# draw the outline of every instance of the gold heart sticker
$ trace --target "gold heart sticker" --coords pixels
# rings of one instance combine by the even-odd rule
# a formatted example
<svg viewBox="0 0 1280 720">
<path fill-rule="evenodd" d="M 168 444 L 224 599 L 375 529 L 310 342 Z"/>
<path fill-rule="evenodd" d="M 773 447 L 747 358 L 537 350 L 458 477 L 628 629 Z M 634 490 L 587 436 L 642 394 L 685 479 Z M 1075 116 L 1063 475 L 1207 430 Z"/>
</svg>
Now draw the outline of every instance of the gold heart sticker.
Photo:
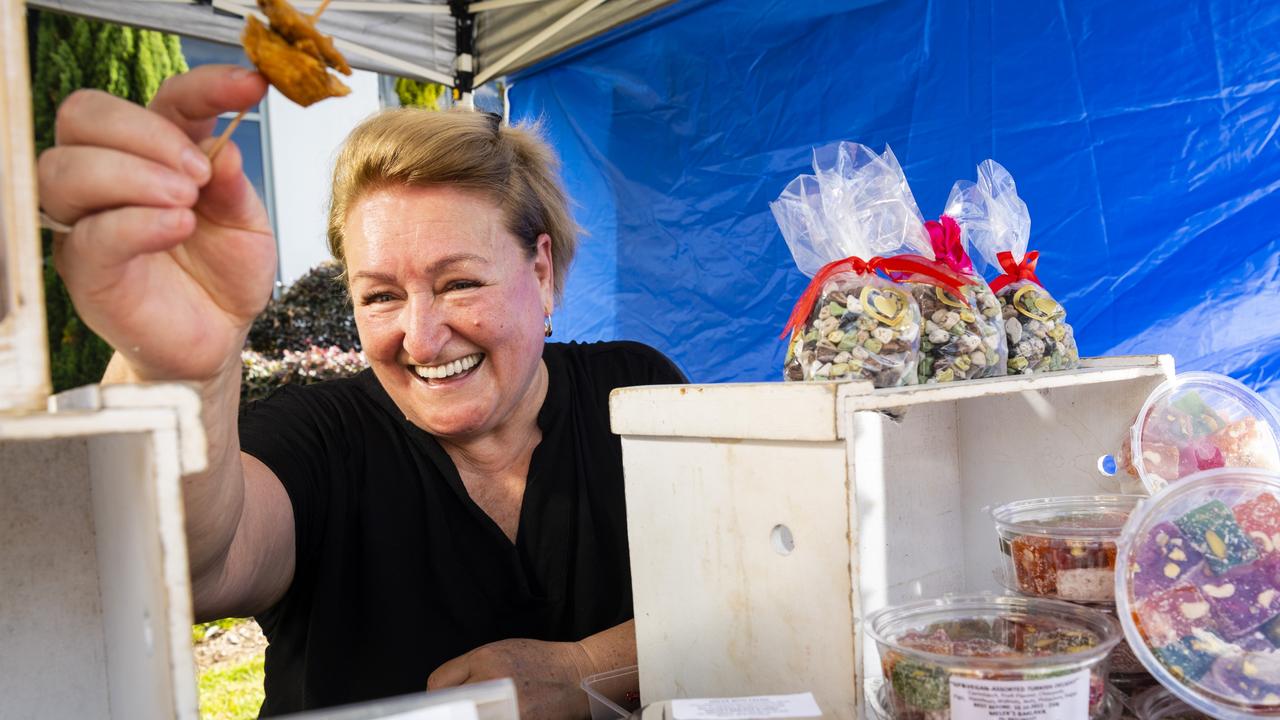
<svg viewBox="0 0 1280 720">
<path fill-rule="evenodd" d="M 955 299 L 955 297 L 950 293 L 945 291 L 940 287 L 935 287 L 935 293 L 939 301 L 943 304 L 951 307 L 963 309 L 966 307 L 963 303 Z"/>
<path fill-rule="evenodd" d="M 896 288 L 881 287 L 879 288 L 868 285 L 862 289 L 859 298 L 865 314 L 883 324 L 892 327 L 896 327 L 904 322 L 907 317 L 909 306 L 909 296 L 904 292 Z"/>
<path fill-rule="evenodd" d="M 1012 299 L 1012 303 L 1018 312 L 1030 318 L 1045 322 L 1052 321 L 1063 312 L 1059 304 L 1050 298 L 1042 296 L 1035 292 L 1035 285 L 1028 284 L 1016 291 Z M 1024 296 L 1031 294 L 1023 303 Z"/>
</svg>

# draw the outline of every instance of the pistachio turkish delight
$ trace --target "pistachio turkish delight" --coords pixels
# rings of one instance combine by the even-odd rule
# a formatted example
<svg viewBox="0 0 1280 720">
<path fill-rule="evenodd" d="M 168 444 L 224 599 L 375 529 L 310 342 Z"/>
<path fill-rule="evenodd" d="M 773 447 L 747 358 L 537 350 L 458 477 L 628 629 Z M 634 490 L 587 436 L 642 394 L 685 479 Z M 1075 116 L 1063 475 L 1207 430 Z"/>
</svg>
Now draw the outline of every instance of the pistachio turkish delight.
<svg viewBox="0 0 1280 720">
<path fill-rule="evenodd" d="M 1217 469 L 1165 489 L 1144 506 L 1121 541 L 1121 561 L 1126 569 L 1121 618 L 1128 622 L 1140 657 L 1164 684 L 1201 708 L 1231 707 L 1246 715 L 1280 711 L 1280 557 L 1273 537 L 1280 528 L 1280 477 L 1257 470 Z M 1171 424 L 1187 426 L 1196 421 L 1221 428 L 1204 413 L 1188 413 Z"/>
</svg>

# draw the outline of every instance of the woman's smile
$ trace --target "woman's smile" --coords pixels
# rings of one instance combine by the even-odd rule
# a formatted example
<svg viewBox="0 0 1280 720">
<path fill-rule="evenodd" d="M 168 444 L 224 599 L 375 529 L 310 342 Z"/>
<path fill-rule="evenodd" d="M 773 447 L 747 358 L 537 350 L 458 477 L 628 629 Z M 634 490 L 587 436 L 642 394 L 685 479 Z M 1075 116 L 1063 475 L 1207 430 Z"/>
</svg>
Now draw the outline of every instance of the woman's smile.
<svg viewBox="0 0 1280 720">
<path fill-rule="evenodd" d="M 452 361 L 436 365 L 418 365 L 410 366 L 412 371 L 429 385 L 435 386 L 456 384 L 477 372 L 485 357 L 484 353 L 473 353 Z"/>
</svg>

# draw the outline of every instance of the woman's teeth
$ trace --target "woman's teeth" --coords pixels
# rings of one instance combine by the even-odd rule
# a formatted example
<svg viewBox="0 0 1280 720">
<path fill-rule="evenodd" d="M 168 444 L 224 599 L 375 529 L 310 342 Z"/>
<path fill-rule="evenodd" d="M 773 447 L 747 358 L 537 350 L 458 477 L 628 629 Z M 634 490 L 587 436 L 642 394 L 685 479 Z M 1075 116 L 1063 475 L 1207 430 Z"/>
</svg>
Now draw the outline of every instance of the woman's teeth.
<svg viewBox="0 0 1280 720">
<path fill-rule="evenodd" d="M 477 365 L 484 356 L 480 353 L 476 353 L 445 364 L 434 366 L 417 366 L 413 369 L 421 377 L 427 379 L 445 379 L 469 370 Z"/>
</svg>

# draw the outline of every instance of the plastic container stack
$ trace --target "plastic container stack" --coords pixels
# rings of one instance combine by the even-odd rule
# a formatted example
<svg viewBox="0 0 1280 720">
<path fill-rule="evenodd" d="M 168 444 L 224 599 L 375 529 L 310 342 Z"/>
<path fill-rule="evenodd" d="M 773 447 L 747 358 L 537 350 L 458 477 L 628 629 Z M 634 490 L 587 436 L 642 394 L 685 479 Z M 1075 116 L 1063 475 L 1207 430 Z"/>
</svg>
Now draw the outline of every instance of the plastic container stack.
<svg viewBox="0 0 1280 720">
<path fill-rule="evenodd" d="M 1115 572 L 1118 540 L 1132 510 L 1143 497 L 1134 495 L 1098 495 L 1032 499 L 1012 502 L 995 508 L 992 513 L 1003 561 L 999 578 L 1006 589 L 1019 595 L 1062 600 L 1103 612 L 1115 618 Z M 1112 653 L 1108 681 L 1127 696 L 1151 686 L 1155 681 L 1123 640 Z"/>
</svg>

